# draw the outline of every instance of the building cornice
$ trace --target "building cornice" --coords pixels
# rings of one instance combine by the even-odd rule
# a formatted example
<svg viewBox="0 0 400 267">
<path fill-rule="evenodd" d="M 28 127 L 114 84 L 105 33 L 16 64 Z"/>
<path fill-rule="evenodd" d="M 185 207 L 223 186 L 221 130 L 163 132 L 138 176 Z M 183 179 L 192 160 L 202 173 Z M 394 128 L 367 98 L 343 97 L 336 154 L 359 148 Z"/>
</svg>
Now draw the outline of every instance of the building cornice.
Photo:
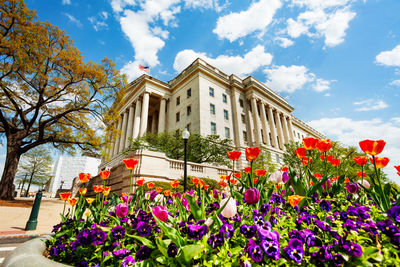
<svg viewBox="0 0 400 267">
<path fill-rule="evenodd" d="M 320 139 L 326 139 L 326 136 L 316 130 L 299 119 L 293 116 L 292 115 L 293 123 L 293 124 L 300 128 L 306 132 L 312 135 L 316 136 Z"/>
</svg>

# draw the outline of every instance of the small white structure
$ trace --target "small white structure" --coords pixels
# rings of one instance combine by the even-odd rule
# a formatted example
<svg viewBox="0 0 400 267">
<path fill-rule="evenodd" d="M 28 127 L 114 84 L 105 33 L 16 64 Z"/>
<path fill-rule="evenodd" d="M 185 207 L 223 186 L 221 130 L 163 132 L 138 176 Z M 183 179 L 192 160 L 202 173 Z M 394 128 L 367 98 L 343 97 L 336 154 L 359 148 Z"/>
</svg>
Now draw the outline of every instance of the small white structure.
<svg viewBox="0 0 400 267">
<path fill-rule="evenodd" d="M 73 156 L 60 156 L 54 166 L 53 173 L 53 178 L 50 184 L 49 188 L 49 192 L 51 192 L 53 197 L 54 197 L 58 189 L 67 189 L 71 188 L 74 178 L 77 177 L 80 172 L 89 173 L 93 176 L 98 175 L 98 168 L 102 160 L 96 158 L 85 156 L 71 157 Z"/>
</svg>

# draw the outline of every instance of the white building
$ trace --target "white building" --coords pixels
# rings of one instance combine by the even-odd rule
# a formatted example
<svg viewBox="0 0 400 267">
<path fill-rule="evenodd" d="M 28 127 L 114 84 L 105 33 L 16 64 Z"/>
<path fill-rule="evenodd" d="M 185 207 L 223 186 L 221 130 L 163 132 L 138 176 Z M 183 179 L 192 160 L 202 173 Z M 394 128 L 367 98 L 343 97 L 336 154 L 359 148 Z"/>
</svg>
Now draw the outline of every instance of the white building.
<svg viewBox="0 0 400 267">
<path fill-rule="evenodd" d="M 49 189 L 53 196 L 55 195 L 58 189 L 71 189 L 74 178 L 77 177 L 80 172 L 89 173 L 93 176 L 98 175 L 98 168 L 102 160 L 96 158 L 85 156 L 71 157 L 73 156 L 60 156 L 54 166 L 53 173 L 53 178 L 50 184 Z"/>
<path fill-rule="evenodd" d="M 112 167 L 120 163 L 121 153 L 129 144 L 127 139 L 142 136 L 147 132 L 161 132 L 187 128 L 191 133 L 198 133 L 202 135 L 217 134 L 224 138 L 231 138 L 237 149 L 243 149 L 248 146 L 264 146 L 270 151 L 273 160 L 279 163 L 285 148 L 284 144 L 292 140 L 299 141 L 305 137 L 325 138 L 323 135 L 292 115 L 294 109 L 286 100 L 262 83 L 250 76 L 242 79 L 233 74 L 227 75 L 201 59 L 197 59 L 177 76 L 172 80 L 166 83 L 148 75 L 143 75 L 129 84 L 124 101 L 120 103 L 116 103 L 120 116 L 117 127 L 121 134 L 111 138 L 112 148 L 105 150 L 111 157 L 110 162 L 103 162 L 102 166 Z"/>
</svg>

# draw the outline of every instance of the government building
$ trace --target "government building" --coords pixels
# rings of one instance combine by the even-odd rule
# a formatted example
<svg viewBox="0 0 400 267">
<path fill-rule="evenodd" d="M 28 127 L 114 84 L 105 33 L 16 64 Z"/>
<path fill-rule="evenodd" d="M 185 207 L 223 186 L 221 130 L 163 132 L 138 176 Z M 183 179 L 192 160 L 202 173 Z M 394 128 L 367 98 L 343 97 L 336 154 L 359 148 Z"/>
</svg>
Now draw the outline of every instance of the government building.
<svg viewBox="0 0 400 267">
<path fill-rule="evenodd" d="M 112 146 L 106 150 L 110 160 L 103 161 L 99 168 L 113 167 L 121 163 L 125 156 L 120 153 L 129 147 L 128 139 L 142 136 L 149 132 L 153 133 L 168 132 L 178 128 L 183 130 L 185 127 L 189 132 L 204 135 L 216 134 L 223 138 L 232 139 L 235 146 L 243 151 L 246 146 L 265 146 L 272 156 L 272 160 L 278 164 L 282 164 L 282 155 L 285 149 L 284 144 L 290 141 L 299 141 L 305 137 L 326 138 L 321 134 L 291 114 L 294 109 L 286 100 L 262 83 L 251 76 L 242 79 L 233 74 L 228 75 L 203 60 L 198 58 L 171 81 L 164 82 L 145 74 L 133 81 L 128 86 L 124 101 L 118 107 L 120 115 L 117 127 L 121 134 L 112 138 Z M 168 177 L 164 169 L 180 169 L 180 162 L 170 162 L 163 167 L 164 175 L 150 174 L 150 169 L 147 176 L 163 178 L 175 179 L 180 177 Z M 189 169 L 189 175 L 196 175 L 195 171 L 205 167 L 192 165 Z M 149 152 L 150 157 L 160 159 L 161 155 L 150 155 L 156 152 Z M 154 166 L 163 165 L 159 162 L 151 165 Z"/>
</svg>

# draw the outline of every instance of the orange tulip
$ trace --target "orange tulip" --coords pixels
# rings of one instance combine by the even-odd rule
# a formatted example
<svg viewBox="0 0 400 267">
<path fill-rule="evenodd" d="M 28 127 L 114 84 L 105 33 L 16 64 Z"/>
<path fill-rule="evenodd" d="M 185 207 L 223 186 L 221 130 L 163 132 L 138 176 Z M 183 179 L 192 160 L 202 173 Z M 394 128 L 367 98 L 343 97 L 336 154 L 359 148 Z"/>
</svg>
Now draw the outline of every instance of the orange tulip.
<svg viewBox="0 0 400 267">
<path fill-rule="evenodd" d="M 175 181 L 171 181 L 170 184 L 173 188 L 179 187 L 178 186 L 180 182 L 177 180 L 173 180 Z"/>
<path fill-rule="evenodd" d="M 142 186 L 144 184 L 145 180 L 144 178 L 139 178 L 141 179 L 136 180 L 136 184 L 139 186 Z"/>
<path fill-rule="evenodd" d="M 87 192 L 87 188 L 79 188 L 79 193 L 84 196 Z"/>
<path fill-rule="evenodd" d="M 244 170 L 245 173 L 250 173 L 251 171 L 251 167 L 245 167 Z"/>
<path fill-rule="evenodd" d="M 100 193 L 104 190 L 103 185 L 94 185 L 93 187 L 93 191 L 96 193 Z"/>
<path fill-rule="evenodd" d="M 111 188 L 110 186 L 106 186 L 105 188 L 104 186 L 103 195 L 108 196 L 110 192 Z"/>
<path fill-rule="evenodd" d="M 344 183 L 349 183 L 350 181 L 350 180 L 347 176 L 344 181 Z"/>
<path fill-rule="evenodd" d="M 126 159 L 123 160 L 123 161 L 127 169 L 132 170 L 135 168 L 139 161 L 138 159 L 130 158 Z"/>
<path fill-rule="evenodd" d="M 64 193 L 59 193 L 59 195 L 61 199 L 61 200 L 66 201 L 69 199 L 72 193 L 70 192 L 66 192 Z"/>
<path fill-rule="evenodd" d="M 91 175 L 89 174 L 91 173 L 79 173 L 79 181 L 80 179 L 81 183 L 85 183 L 89 181 Z"/>
<path fill-rule="evenodd" d="M 332 166 L 336 167 L 340 165 L 340 161 L 342 160 L 338 159 L 333 158 L 333 159 L 330 160 L 330 162 L 332 165 Z"/>
<path fill-rule="evenodd" d="M 311 187 L 312 186 L 314 185 L 314 182 L 312 181 L 309 182 Z"/>
<path fill-rule="evenodd" d="M 229 176 L 227 175 L 221 175 L 218 177 L 222 180 L 228 180 L 229 178 Z"/>
<path fill-rule="evenodd" d="M 99 174 L 101 179 L 104 180 L 108 179 L 110 174 L 110 170 L 103 170 L 102 172 L 101 170 Z"/>
<path fill-rule="evenodd" d="M 203 190 L 208 190 L 209 186 L 210 185 L 205 184 L 203 188 L 205 189 Z"/>
<path fill-rule="evenodd" d="M 258 169 L 254 171 L 255 175 L 260 177 L 265 175 L 266 174 L 266 170 L 262 170 Z"/>
<path fill-rule="evenodd" d="M 300 159 L 305 156 L 306 156 L 307 152 L 307 150 L 303 147 L 299 147 L 301 148 L 298 148 L 294 151 L 297 157 Z"/>
<path fill-rule="evenodd" d="M 155 183 L 151 182 L 149 182 L 148 184 L 147 182 L 147 186 L 150 190 L 151 189 L 154 187 Z"/>
<path fill-rule="evenodd" d="M 220 180 L 218 183 L 220 186 L 225 187 L 227 186 L 227 184 L 224 180 Z"/>
<path fill-rule="evenodd" d="M 311 163 L 312 159 L 311 157 L 307 157 L 305 156 L 300 159 L 302 163 L 306 166 Z"/>
<path fill-rule="evenodd" d="M 235 161 L 239 159 L 241 155 L 241 152 L 239 151 L 227 151 L 227 154 L 230 160 Z"/>
<path fill-rule="evenodd" d="M 332 177 L 331 181 L 334 182 L 338 180 L 338 176 L 334 177 Z"/>
<path fill-rule="evenodd" d="M 305 198 L 303 196 L 295 195 L 291 195 L 293 196 L 288 196 L 288 201 L 292 207 L 294 207 L 303 199 Z"/>
<path fill-rule="evenodd" d="M 304 138 L 303 141 L 303 145 L 306 150 L 311 150 L 315 149 L 319 140 L 315 138 L 309 137 L 311 138 Z"/>
<path fill-rule="evenodd" d="M 332 145 L 332 143 L 330 139 L 327 139 L 323 140 L 319 140 L 317 143 L 316 147 L 318 150 L 318 151 L 322 153 L 327 151 L 331 149 Z"/>
<path fill-rule="evenodd" d="M 360 147 L 366 154 L 374 156 L 380 154 L 383 150 L 385 146 L 386 142 L 383 140 L 376 140 L 378 141 L 370 140 L 364 140 L 359 142 Z"/>
<path fill-rule="evenodd" d="M 249 147 L 247 147 L 245 151 L 246 151 L 246 157 L 248 161 L 254 161 L 258 156 L 260 152 L 261 151 L 259 147 L 253 147 L 255 148 Z"/>
<path fill-rule="evenodd" d="M 200 181 L 200 179 L 196 177 L 193 177 L 192 180 L 193 184 L 197 187 Z"/>
<path fill-rule="evenodd" d="M 257 178 L 253 178 L 253 183 L 256 184 L 257 183 L 259 179 Z"/>
<path fill-rule="evenodd" d="M 282 168 L 281 166 L 281 171 L 283 172 L 287 172 L 288 171 L 288 167 L 287 166 L 283 166 Z"/>
<path fill-rule="evenodd" d="M 169 190 L 164 190 L 164 192 L 163 192 L 165 196 L 169 196 L 173 193 Z"/>
<path fill-rule="evenodd" d="M 161 193 L 163 189 L 164 188 L 157 187 L 156 190 L 157 193 Z"/>
<path fill-rule="evenodd" d="M 360 171 L 355 174 L 360 177 L 365 177 L 366 176 L 366 172 L 362 172 Z"/>
<path fill-rule="evenodd" d="M 242 174 L 238 172 L 233 175 L 237 178 L 241 178 L 241 176 Z"/>
<path fill-rule="evenodd" d="M 230 179 L 230 183 L 236 185 L 237 184 L 237 180 L 235 179 Z"/>
<path fill-rule="evenodd" d="M 366 165 L 368 161 L 368 157 L 366 156 L 358 156 L 353 159 L 356 163 L 357 164 L 361 166 L 365 165 L 365 163 Z"/>
<path fill-rule="evenodd" d="M 319 180 L 323 175 L 318 173 L 316 173 L 314 174 L 315 178 Z"/>
<path fill-rule="evenodd" d="M 94 203 L 92 202 L 96 199 L 94 198 L 86 198 L 87 203 L 89 204 Z"/>
<path fill-rule="evenodd" d="M 68 201 L 71 206 L 75 206 L 77 203 L 77 199 L 75 198 L 69 198 Z"/>
<path fill-rule="evenodd" d="M 388 159 L 390 158 L 385 157 L 379 158 L 381 157 L 375 157 L 375 160 L 376 168 L 378 168 L 378 169 L 386 167 L 386 166 L 390 160 Z M 372 164 L 373 164 L 373 160 L 374 159 L 370 158 Z"/>
</svg>

